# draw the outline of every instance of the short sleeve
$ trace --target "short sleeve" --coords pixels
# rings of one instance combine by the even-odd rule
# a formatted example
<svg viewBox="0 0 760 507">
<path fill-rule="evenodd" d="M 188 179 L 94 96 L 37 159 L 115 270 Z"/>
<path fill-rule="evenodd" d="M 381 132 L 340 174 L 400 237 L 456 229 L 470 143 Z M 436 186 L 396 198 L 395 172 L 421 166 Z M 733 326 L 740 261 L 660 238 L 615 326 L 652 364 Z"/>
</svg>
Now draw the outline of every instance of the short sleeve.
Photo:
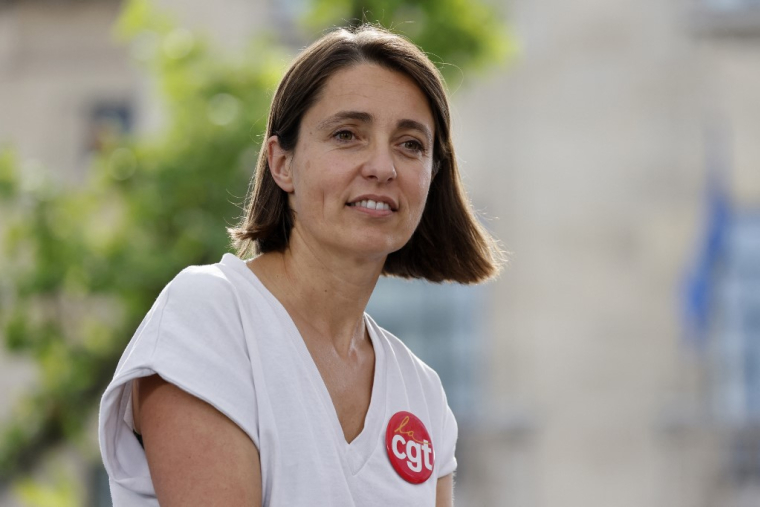
<svg viewBox="0 0 760 507">
<path fill-rule="evenodd" d="M 443 414 L 441 430 L 441 442 L 437 449 L 436 462 L 440 464 L 438 471 L 438 478 L 444 477 L 456 471 L 457 467 L 457 461 L 455 455 L 456 446 L 458 435 L 458 426 L 454 415 L 448 404 L 446 396 L 442 386 L 440 387 L 443 400 L 442 403 L 443 408 L 442 412 Z M 440 386 L 440 379 L 438 381 Z"/>
<path fill-rule="evenodd" d="M 249 353 L 240 313 L 239 299 L 234 288 L 217 267 L 199 266 L 185 269 L 164 288 L 127 347 L 120 361 L 113 379 L 103 395 L 99 416 L 99 434 L 102 457 L 110 478 L 112 491 L 115 485 L 136 494 L 154 495 L 144 453 L 132 432 L 131 387 L 134 379 L 155 374 L 213 406 L 243 429 L 258 447 L 257 407 Z"/>
</svg>

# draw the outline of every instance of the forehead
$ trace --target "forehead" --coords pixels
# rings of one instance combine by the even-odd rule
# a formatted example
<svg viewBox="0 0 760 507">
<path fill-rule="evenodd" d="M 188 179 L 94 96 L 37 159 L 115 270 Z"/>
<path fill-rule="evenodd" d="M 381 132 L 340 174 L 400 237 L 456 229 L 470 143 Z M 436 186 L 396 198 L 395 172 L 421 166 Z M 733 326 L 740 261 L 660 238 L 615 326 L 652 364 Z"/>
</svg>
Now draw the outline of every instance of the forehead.
<svg viewBox="0 0 760 507">
<path fill-rule="evenodd" d="M 344 110 L 369 112 L 380 123 L 388 123 L 395 124 L 399 121 L 407 119 L 423 123 L 434 133 L 434 120 L 427 97 L 412 79 L 404 74 L 370 63 L 362 63 L 338 71 L 327 80 L 314 105 L 306 112 L 303 121 L 307 123 L 318 122 L 324 118 Z"/>
</svg>

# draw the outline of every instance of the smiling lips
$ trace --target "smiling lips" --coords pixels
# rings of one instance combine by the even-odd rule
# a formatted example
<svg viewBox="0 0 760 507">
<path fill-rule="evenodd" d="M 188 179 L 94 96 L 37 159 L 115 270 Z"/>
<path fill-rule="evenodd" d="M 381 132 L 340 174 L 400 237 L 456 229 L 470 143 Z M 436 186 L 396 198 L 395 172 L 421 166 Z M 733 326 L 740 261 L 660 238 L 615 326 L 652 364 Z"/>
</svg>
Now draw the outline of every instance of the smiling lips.
<svg viewBox="0 0 760 507">
<path fill-rule="evenodd" d="M 397 207 L 394 201 L 388 198 L 380 198 L 372 196 L 376 198 L 361 198 L 347 204 L 348 206 L 366 209 L 366 210 L 389 211 L 396 211 Z"/>
<path fill-rule="evenodd" d="M 376 202 L 372 200 L 364 200 L 352 203 L 349 203 L 349 206 L 365 208 L 371 210 L 383 210 L 390 211 L 391 207 L 386 203 L 380 202 Z"/>
</svg>

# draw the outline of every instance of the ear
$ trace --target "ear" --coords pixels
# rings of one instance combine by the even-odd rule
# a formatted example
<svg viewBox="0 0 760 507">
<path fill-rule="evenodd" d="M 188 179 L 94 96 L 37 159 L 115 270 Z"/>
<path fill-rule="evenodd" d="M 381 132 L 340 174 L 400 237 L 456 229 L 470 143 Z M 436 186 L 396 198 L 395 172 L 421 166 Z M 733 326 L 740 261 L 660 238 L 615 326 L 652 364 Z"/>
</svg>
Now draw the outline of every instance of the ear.
<svg viewBox="0 0 760 507">
<path fill-rule="evenodd" d="M 277 185 L 287 193 L 292 193 L 294 189 L 291 168 L 292 153 L 285 150 L 281 147 L 278 137 L 274 135 L 267 140 L 267 155 L 270 172 Z"/>
</svg>

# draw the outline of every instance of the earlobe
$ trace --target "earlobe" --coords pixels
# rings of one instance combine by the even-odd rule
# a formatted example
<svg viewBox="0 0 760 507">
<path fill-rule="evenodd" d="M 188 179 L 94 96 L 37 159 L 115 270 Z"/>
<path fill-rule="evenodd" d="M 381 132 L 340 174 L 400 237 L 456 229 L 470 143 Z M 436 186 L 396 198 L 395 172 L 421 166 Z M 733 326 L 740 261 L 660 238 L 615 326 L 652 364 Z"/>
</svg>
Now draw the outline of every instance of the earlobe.
<svg viewBox="0 0 760 507">
<path fill-rule="evenodd" d="M 281 147 L 277 136 L 271 136 L 267 141 L 267 153 L 269 169 L 271 174 L 277 185 L 287 193 L 292 193 L 294 189 L 291 168 L 291 153 L 285 150 Z"/>
</svg>

